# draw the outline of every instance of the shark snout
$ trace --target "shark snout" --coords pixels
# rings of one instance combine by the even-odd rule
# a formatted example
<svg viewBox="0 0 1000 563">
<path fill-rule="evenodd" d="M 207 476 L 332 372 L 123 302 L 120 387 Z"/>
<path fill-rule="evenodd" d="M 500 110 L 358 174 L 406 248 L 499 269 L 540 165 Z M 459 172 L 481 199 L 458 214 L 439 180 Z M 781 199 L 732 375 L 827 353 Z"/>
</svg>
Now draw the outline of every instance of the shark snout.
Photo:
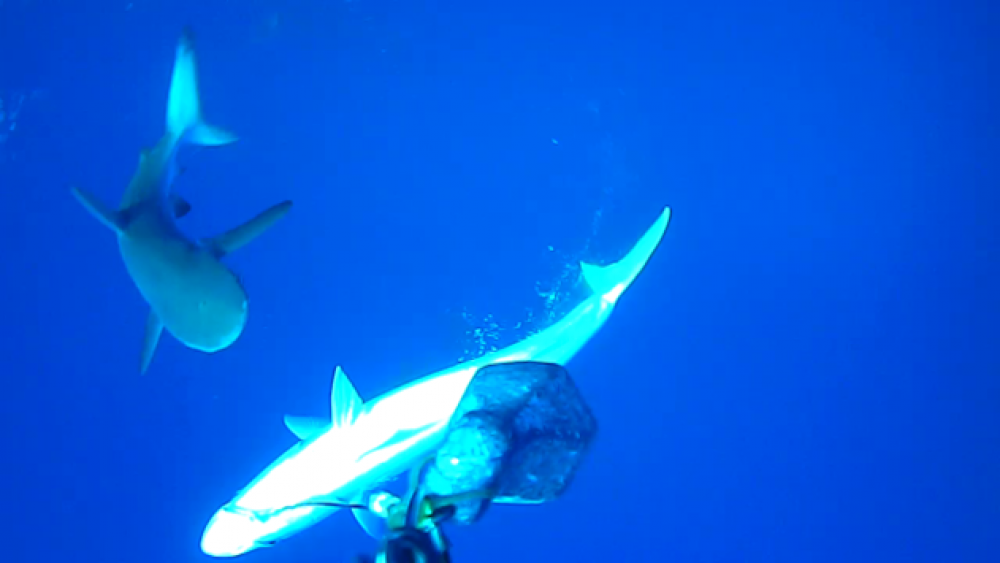
<svg viewBox="0 0 1000 563">
<path fill-rule="evenodd" d="M 213 516 L 204 531 L 201 541 L 201 550 L 207 555 L 215 557 L 235 557 L 253 550 L 256 546 L 255 539 L 255 520 L 249 516 L 224 507 Z"/>
<path fill-rule="evenodd" d="M 206 271 L 199 277 L 191 276 L 181 290 L 175 292 L 170 299 L 159 300 L 156 305 L 166 328 L 173 336 L 190 348 L 209 353 L 221 351 L 234 343 L 241 335 L 248 319 L 249 301 L 248 296 L 236 276 L 221 267 Z"/>
<path fill-rule="evenodd" d="M 230 302 L 214 300 L 206 298 L 198 301 L 197 306 L 197 320 L 196 325 L 191 327 L 190 335 L 187 339 L 181 338 L 191 347 L 206 352 L 216 352 L 227 348 L 239 339 L 247 323 L 248 315 L 248 299 L 243 299 Z"/>
</svg>

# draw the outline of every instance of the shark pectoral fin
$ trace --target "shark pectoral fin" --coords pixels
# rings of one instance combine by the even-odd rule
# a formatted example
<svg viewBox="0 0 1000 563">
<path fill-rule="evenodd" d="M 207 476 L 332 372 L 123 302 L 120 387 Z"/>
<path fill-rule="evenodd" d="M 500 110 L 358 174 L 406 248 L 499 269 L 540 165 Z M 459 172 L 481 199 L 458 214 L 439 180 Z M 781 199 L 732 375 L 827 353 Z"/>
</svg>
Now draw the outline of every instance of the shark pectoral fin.
<svg viewBox="0 0 1000 563">
<path fill-rule="evenodd" d="M 659 245 L 667 229 L 672 212 L 668 206 L 662 212 L 660 216 L 624 258 L 615 263 L 603 266 L 581 262 L 582 275 L 590 288 L 595 294 L 602 295 L 608 302 L 615 303 L 622 293 L 636 278 L 643 269 Z"/>
<path fill-rule="evenodd" d="M 72 186 L 71 191 L 74 196 L 84 207 L 88 211 L 103 224 L 117 233 L 121 234 L 125 227 L 125 221 L 123 216 L 117 211 L 107 206 L 93 195 L 78 188 Z"/>
<path fill-rule="evenodd" d="M 271 207 L 243 224 L 222 234 L 203 241 L 214 250 L 218 256 L 224 256 L 244 246 L 266 230 L 274 223 L 285 215 L 292 207 L 292 201 L 285 201 Z"/>
<path fill-rule="evenodd" d="M 301 440 L 308 440 L 326 431 L 330 426 L 329 422 L 321 418 L 286 415 L 284 419 L 287 428 L 297 437 Z"/>
<path fill-rule="evenodd" d="M 181 218 L 187 215 L 191 210 L 191 204 L 182 197 L 172 193 L 170 196 L 170 201 L 175 218 Z"/>
<path fill-rule="evenodd" d="M 372 538 L 378 540 L 383 538 L 388 527 L 385 519 L 374 514 L 369 509 L 353 508 L 352 511 L 355 518 L 362 529 Z"/>
<path fill-rule="evenodd" d="M 344 371 L 338 366 L 335 372 L 331 393 L 331 422 L 334 427 L 342 428 L 351 426 L 357 418 L 364 406 L 364 402 Z"/>
<path fill-rule="evenodd" d="M 399 505 L 402 500 L 384 489 L 373 489 L 363 493 L 356 498 L 353 504 L 352 512 L 356 520 L 361 527 L 370 537 L 379 540 L 384 537 L 388 529 L 388 520 L 393 508 Z"/>
<path fill-rule="evenodd" d="M 151 362 L 156 350 L 161 335 L 164 327 L 162 323 L 154 311 L 151 310 L 147 318 L 144 338 L 141 356 L 140 373 L 145 374 Z"/>
</svg>

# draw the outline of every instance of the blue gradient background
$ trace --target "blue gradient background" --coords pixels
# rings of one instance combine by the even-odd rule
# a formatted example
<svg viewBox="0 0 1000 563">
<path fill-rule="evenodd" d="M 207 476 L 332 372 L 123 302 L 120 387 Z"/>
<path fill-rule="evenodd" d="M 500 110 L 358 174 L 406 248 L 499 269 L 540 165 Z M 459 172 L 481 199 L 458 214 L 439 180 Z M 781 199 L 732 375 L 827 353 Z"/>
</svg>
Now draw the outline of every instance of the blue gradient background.
<svg viewBox="0 0 1000 563">
<path fill-rule="evenodd" d="M 461 310 L 511 326 L 545 307 L 534 286 L 558 279 L 567 261 L 617 259 L 667 204 L 675 214 L 663 245 L 602 332 L 569 366 L 602 423 L 600 438 L 568 495 L 549 506 L 497 508 L 475 527 L 453 530 L 456 562 L 645 561 L 723 562 L 1000 561 L 1000 341 L 998 314 L 998 60 L 994 37 L 1000 8 L 992 2 L 841 0 L 677 3 L 288 1 L 5 1 L 0 3 L 0 94 L 8 104 L 30 91 L 0 152 L 1 323 L 0 562 L 205 563 L 197 543 L 209 515 L 295 440 L 280 422 L 286 412 L 323 414 L 333 367 L 342 364 L 366 398 L 456 361 L 471 341 Z M 229 259 L 251 292 L 251 319 L 242 339 L 219 355 L 196 354 L 166 337 L 146 378 L 136 374 L 146 308 L 123 269 L 112 237 L 68 195 L 73 183 L 117 202 L 142 149 L 161 135 L 174 44 L 184 24 L 198 32 L 203 107 L 208 118 L 242 136 L 236 146 L 187 152 L 178 190 L 195 205 L 183 228 L 200 236 L 219 232 L 288 197 L 296 206 L 286 220 Z M 246 556 L 247 562 L 339 562 L 373 546 L 347 514 L 341 514 L 274 548 Z"/>
</svg>

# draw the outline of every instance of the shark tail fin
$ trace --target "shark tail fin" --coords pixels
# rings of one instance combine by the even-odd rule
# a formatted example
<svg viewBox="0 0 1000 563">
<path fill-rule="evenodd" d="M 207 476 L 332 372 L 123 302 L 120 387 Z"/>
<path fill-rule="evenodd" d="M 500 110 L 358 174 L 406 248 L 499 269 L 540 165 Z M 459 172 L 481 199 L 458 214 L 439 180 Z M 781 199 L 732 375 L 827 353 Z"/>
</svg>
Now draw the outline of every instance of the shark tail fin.
<svg viewBox="0 0 1000 563">
<path fill-rule="evenodd" d="M 663 238 L 670 220 L 671 210 L 667 206 L 657 220 L 648 230 L 624 258 L 615 263 L 603 266 L 581 262 L 581 268 L 583 277 L 590 288 L 595 294 L 602 295 L 607 302 L 616 303 L 621 295 L 641 272 L 654 253 Z"/>
<path fill-rule="evenodd" d="M 198 88 L 197 67 L 193 33 L 186 27 L 177 47 L 175 61 L 168 98 L 167 116 L 167 129 L 172 136 L 185 142 L 205 146 L 216 146 L 230 144 L 237 140 L 236 135 L 208 124 L 202 118 Z"/>
</svg>

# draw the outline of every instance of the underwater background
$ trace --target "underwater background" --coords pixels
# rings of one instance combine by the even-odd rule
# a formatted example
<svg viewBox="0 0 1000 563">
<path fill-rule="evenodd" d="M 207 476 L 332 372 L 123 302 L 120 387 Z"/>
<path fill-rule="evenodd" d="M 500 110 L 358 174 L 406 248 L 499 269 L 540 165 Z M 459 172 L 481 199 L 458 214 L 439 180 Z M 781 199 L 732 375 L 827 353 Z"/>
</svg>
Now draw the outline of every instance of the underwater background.
<svg viewBox="0 0 1000 563">
<path fill-rule="evenodd" d="M 997 210 L 1000 170 L 995 2 L 908 0 L 637 2 L 479 2 L 354 0 L 116 1 L 0 0 L 0 323 L 0 453 L 0 562 L 208 562 L 198 543 L 209 517 L 296 440 L 281 422 L 285 413 L 326 415 L 332 371 L 342 365 L 365 398 L 543 329 L 585 295 L 577 261 L 616 261 L 668 205 L 673 221 L 659 249 L 599 335 L 567 366 L 599 420 L 599 436 L 566 496 L 543 506 L 495 506 L 476 526 L 450 528 L 456 562 L 645 561 L 723 562 L 1000 561 L 1000 350 Z M 230 349 L 211 355 L 188 350 L 166 335 L 147 375 L 137 373 L 146 306 L 123 268 L 113 237 L 69 195 L 74 184 L 117 202 L 143 149 L 161 136 L 175 42 L 186 24 L 197 33 L 201 97 L 207 119 L 240 135 L 235 146 L 185 150 L 177 190 L 194 205 L 182 228 L 200 237 L 224 231 L 286 197 L 296 203 L 288 218 L 225 261 L 241 274 L 251 299 L 247 331 Z M 375 546 L 345 511 L 284 542 L 242 557 L 259 563 L 344 561 Z"/>
</svg>

